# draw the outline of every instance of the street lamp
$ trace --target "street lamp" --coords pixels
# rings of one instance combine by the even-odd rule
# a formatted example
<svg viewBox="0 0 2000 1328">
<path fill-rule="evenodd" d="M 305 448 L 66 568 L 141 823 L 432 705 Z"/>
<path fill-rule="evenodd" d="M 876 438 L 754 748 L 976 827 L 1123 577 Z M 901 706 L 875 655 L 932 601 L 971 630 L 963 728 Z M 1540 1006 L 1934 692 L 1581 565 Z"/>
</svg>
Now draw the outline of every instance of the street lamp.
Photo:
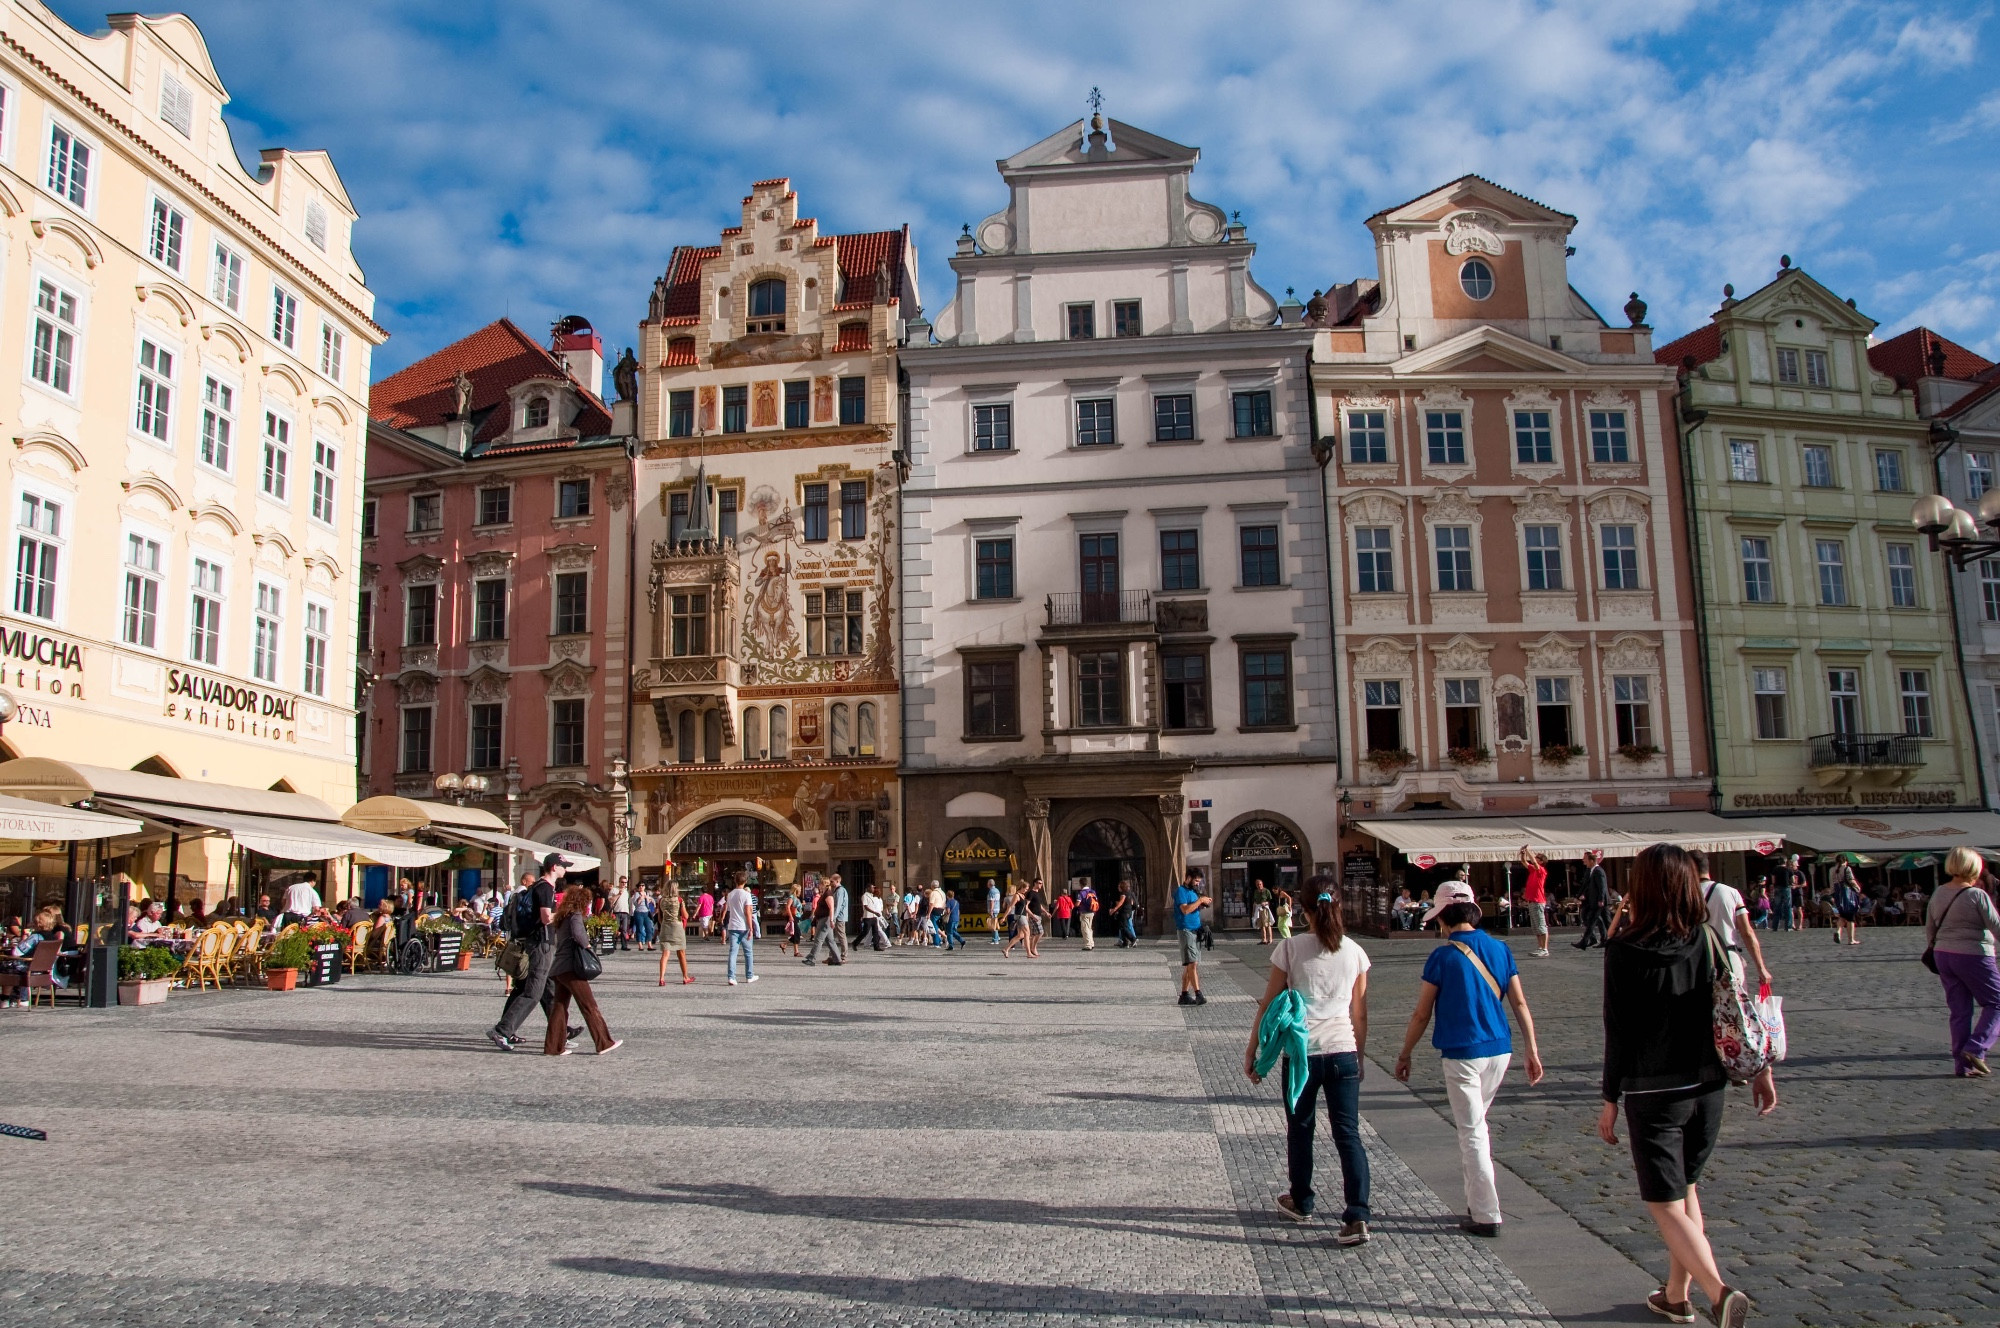
<svg viewBox="0 0 2000 1328">
<path fill-rule="evenodd" d="M 486 775 L 468 773 L 463 775 L 451 772 L 437 774 L 433 784 L 441 796 L 457 805 L 463 805 L 468 801 L 483 797 L 490 788 L 490 781 Z"/>
<path fill-rule="evenodd" d="M 1942 552 L 1960 571 L 1974 562 L 2000 554 L 2000 488 L 1989 489 L 1979 500 L 1976 515 L 1956 507 L 1944 495 L 1927 495 L 1915 501 L 1911 510 L 1911 522 L 1917 532 L 1925 536 L 1932 552 Z"/>
<path fill-rule="evenodd" d="M 4 725 L 14 719 L 18 711 L 18 705 L 12 693 L 4 688 L 0 688 L 0 731 L 4 731 Z"/>
</svg>

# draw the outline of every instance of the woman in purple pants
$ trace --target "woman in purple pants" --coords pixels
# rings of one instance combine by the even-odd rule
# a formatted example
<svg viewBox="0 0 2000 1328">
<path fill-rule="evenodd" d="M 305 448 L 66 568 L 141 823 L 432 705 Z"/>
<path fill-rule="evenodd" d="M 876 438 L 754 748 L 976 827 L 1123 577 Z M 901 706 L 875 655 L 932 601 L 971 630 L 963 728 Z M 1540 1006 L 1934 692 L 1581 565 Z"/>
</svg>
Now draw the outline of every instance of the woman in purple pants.
<svg viewBox="0 0 2000 1328">
<path fill-rule="evenodd" d="M 1954 1075 L 1984 1077 L 1990 1073 L 1986 1058 L 2000 1035 L 2000 966 L 1996 966 L 1995 938 L 2000 936 L 2000 917 L 1991 898 L 1977 884 L 1986 866 L 1979 852 L 1963 846 L 1952 849 L 1945 864 L 1951 880 L 1934 892 L 1926 916 L 1926 938 L 1931 947 L 1948 1004 Z"/>
</svg>

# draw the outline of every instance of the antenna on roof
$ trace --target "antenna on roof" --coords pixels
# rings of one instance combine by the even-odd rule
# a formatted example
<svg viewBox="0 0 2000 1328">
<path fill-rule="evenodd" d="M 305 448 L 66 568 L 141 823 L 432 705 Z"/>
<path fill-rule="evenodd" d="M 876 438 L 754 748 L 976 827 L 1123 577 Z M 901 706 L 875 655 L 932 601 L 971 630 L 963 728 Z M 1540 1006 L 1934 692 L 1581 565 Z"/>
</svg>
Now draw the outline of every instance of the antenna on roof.
<svg viewBox="0 0 2000 1328">
<path fill-rule="evenodd" d="M 1103 127 L 1101 113 L 1104 97 L 1099 87 L 1093 85 L 1086 99 L 1093 111 L 1092 128 L 1100 131 Z"/>
</svg>

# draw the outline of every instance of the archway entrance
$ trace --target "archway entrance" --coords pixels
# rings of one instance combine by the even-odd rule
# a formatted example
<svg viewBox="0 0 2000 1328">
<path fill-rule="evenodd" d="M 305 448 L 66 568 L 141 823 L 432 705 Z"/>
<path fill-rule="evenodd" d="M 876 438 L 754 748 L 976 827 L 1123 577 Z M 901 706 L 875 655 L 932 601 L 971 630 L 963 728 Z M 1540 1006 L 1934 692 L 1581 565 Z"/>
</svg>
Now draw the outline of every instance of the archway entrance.
<svg viewBox="0 0 2000 1328">
<path fill-rule="evenodd" d="M 1281 887 L 1297 899 L 1303 855 L 1297 838 L 1286 825 L 1265 817 L 1254 817 L 1238 826 L 1227 836 L 1220 855 L 1219 908 L 1221 925 L 1226 928 L 1251 927 L 1252 899 L 1259 888 L 1274 893 Z"/>
<path fill-rule="evenodd" d="M 1144 843 L 1139 831 L 1121 821 L 1107 818 L 1090 821 L 1072 836 L 1066 855 L 1065 883 L 1072 888 L 1088 882 L 1107 908 L 1116 897 L 1120 880 L 1132 880 L 1132 892 L 1136 901 L 1144 900 L 1147 879 Z"/>
<path fill-rule="evenodd" d="M 737 868 L 749 870 L 758 859 L 764 860 L 761 884 L 790 878 L 797 851 L 791 839 L 781 830 L 756 817 L 745 815 L 724 815 L 705 820 L 690 831 L 671 849 L 677 877 L 684 881 L 696 876 L 708 883 L 726 882 Z"/>
</svg>

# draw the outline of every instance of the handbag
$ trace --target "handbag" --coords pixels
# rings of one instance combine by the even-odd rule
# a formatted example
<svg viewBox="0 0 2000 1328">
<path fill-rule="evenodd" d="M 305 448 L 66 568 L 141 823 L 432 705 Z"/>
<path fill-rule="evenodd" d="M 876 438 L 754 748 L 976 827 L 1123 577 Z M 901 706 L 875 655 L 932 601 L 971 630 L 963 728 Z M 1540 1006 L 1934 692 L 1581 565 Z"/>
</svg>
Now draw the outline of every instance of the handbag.
<svg viewBox="0 0 2000 1328">
<path fill-rule="evenodd" d="M 526 949 L 514 941 L 508 940 L 495 955 L 495 968 L 501 973 L 517 981 L 525 979 L 531 966 L 530 957 Z"/>
<path fill-rule="evenodd" d="M 1933 935 L 1920 957 L 1920 963 L 1935 975 L 1939 971 L 1935 958 L 1935 940 Z M 1953 909 L 1966 892 L 1966 888 L 1961 888 L 1959 894 L 1954 896 L 1939 919 L 1938 930 L 1940 930 Z"/>
<path fill-rule="evenodd" d="M 1718 1057 L 1731 1083 L 1748 1083 L 1772 1064 L 1772 1038 L 1754 1002 L 1739 989 L 1726 953 L 1712 926 L 1705 923 L 1703 927 L 1712 962 L 1712 1034 Z"/>
<path fill-rule="evenodd" d="M 574 950 L 573 967 L 575 975 L 585 981 L 593 981 L 602 976 L 603 968 L 599 956 L 590 948 L 584 947 Z"/>
</svg>

